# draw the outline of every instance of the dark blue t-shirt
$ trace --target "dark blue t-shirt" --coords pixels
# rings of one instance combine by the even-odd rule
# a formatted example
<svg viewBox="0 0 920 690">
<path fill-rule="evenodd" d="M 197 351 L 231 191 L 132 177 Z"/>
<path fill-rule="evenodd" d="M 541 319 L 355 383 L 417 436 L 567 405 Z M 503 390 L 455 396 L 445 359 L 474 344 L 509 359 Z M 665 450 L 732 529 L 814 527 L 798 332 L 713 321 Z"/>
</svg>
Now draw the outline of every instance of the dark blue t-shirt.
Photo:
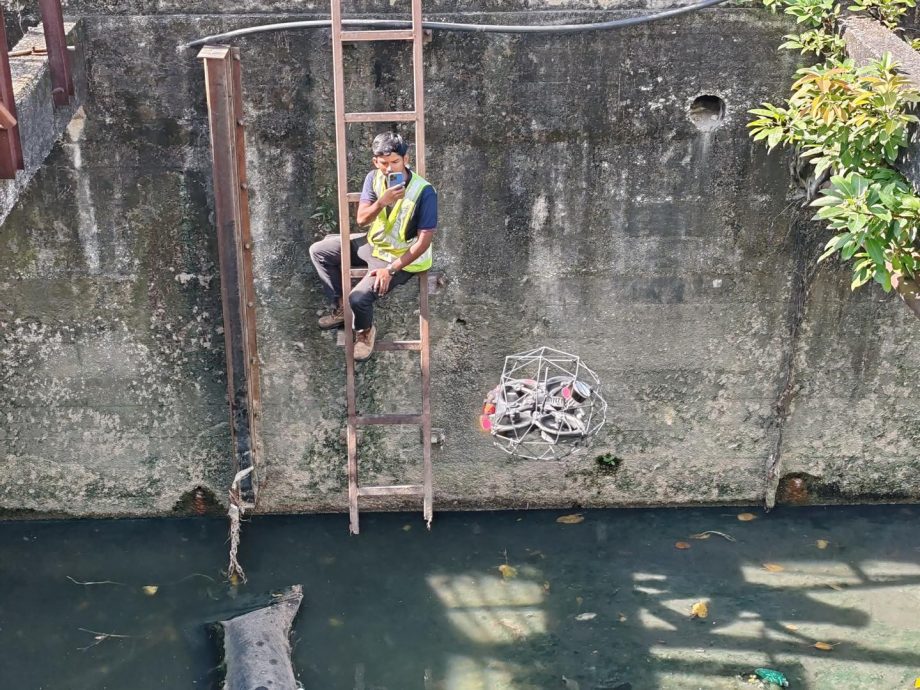
<svg viewBox="0 0 920 690">
<path fill-rule="evenodd" d="M 437 226 L 438 205 L 436 189 L 430 185 L 423 189 L 407 227 L 406 240 L 416 237 L 419 229 L 430 232 L 435 230 Z M 365 179 L 360 199 L 360 203 L 373 203 L 378 199 L 373 187 L 373 181 L 377 170 L 372 170 Z M 406 183 L 407 188 L 411 177 L 411 169 L 410 176 Z"/>
</svg>

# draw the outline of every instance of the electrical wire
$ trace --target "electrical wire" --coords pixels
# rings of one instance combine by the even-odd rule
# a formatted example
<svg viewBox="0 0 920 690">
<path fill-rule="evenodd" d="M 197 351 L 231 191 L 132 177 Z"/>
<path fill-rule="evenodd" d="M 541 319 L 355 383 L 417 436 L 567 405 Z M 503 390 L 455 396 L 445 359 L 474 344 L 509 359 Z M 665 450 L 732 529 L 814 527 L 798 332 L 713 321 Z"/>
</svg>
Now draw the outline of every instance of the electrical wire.
<svg viewBox="0 0 920 690">
<path fill-rule="evenodd" d="M 637 25 L 697 11 L 729 1 L 730 0 L 704 0 L 698 3 L 674 8 L 651 14 L 592 23 L 551 25 L 486 25 L 465 23 L 430 21 L 422 21 L 423 29 L 459 32 L 527 34 L 569 34 L 607 30 Z M 331 26 L 331 20 L 306 20 L 253 26 L 203 37 L 179 46 L 180 51 L 210 43 L 220 43 L 232 39 L 261 33 L 296 30 L 327 28 Z M 413 27 L 410 21 L 375 19 L 353 19 L 342 21 L 343 26 L 354 27 L 372 27 L 380 29 L 405 29 Z"/>
</svg>

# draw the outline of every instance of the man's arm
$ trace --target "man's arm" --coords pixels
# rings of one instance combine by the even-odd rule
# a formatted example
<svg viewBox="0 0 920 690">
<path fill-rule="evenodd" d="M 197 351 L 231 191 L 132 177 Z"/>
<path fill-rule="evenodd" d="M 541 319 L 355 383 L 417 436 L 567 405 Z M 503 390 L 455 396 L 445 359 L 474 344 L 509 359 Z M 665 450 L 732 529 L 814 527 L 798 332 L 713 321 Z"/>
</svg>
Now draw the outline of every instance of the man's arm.
<svg viewBox="0 0 920 690">
<path fill-rule="evenodd" d="M 402 269 L 410 264 L 423 254 L 431 246 L 435 228 L 420 230 L 416 240 L 405 253 L 389 265 L 394 272 Z"/>
<path fill-rule="evenodd" d="M 372 222 L 379 214 L 384 209 L 388 206 L 395 204 L 398 200 L 403 198 L 405 193 L 405 185 L 398 186 L 386 189 L 383 194 L 372 202 L 362 201 L 360 202 L 357 210 L 356 219 L 359 226 L 363 226 Z"/>
<path fill-rule="evenodd" d="M 375 276 L 374 289 L 378 294 L 382 295 L 388 293 L 391 277 L 390 271 L 397 272 L 413 262 L 420 256 L 430 247 L 434 233 L 434 228 L 420 230 L 416 240 L 405 253 L 389 265 L 388 269 L 378 269 L 371 272 Z"/>
</svg>

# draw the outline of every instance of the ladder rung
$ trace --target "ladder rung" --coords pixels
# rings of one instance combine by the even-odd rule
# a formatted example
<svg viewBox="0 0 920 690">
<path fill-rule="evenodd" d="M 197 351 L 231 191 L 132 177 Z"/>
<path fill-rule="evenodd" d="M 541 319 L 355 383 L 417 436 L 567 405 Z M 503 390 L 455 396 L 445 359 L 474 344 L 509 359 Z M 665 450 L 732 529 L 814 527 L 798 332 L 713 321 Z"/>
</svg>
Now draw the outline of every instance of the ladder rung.
<svg viewBox="0 0 920 690">
<path fill-rule="evenodd" d="M 347 193 L 346 198 L 347 202 L 352 203 L 356 203 L 360 202 L 361 192 L 355 192 L 353 193 Z"/>
<path fill-rule="evenodd" d="M 387 112 L 361 112 L 345 113 L 345 123 L 382 122 L 410 122 L 415 121 L 417 115 L 415 111 L 391 111 Z"/>
<path fill-rule="evenodd" d="M 375 342 L 374 351 L 421 351 L 421 340 L 386 341 L 380 340 Z M 343 329 L 337 332 L 336 345 L 340 347 L 345 347 L 345 338 Z"/>
<path fill-rule="evenodd" d="M 407 350 L 414 351 L 421 351 L 421 340 L 405 340 L 403 341 L 377 341 L 374 346 L 374 351 L 403 351 Z"/>
<path fill-rule="evenodd" d="M 387 414 L 383 415 L 378 415 L 356 416 L 355 423 L 359 425 L 409 425 L 422 423 L 422 414 Z"/>
<path fill-rule="evenodd" d="M 414 36 L 414 32 L 411 29 L 407 30 L 343 31 L 340 39 L 344 42 L 352 41 L 354 42 L 369 41 L 413 40 Z"/>
<path fill-rule="evenodd" d="M 400 495 L 422 495 L 424 491 L 423 485 L 392 485 L 390 486 L 371 486 L 358 488 L 358 496 L 377 496 Z"/>
</svg>

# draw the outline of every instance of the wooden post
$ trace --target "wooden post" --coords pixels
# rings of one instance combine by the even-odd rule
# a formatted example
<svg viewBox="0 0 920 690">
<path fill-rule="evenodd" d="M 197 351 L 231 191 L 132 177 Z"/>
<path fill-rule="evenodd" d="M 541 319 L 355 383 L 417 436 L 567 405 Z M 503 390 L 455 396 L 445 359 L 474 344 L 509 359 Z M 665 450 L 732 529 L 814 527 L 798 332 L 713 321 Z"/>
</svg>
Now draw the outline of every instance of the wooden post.
<svg viewBox="0 0 920 690">
<path fill-rule="evenodd" d="M 43 29 L 48 56 L 52 85 L 52 93 L 55 106 L 69 105 L 71 96 L 75 94 L 69 51 L 67 45 L 60 0 L 38 0 L 42 18 Z"/>
<path fill-rule="evenodd" d="M 251 239 L 245 157 L 239 50 L 225 46 L 205 46 L 198 55 L 204 62 L 212 155 L 214 192 L 226 354 L 226 362 L 235 471 L 258 466 L 258 454 L 261 447 L 259 366 L 257 348 Z M 255 503 L 257 487 L 254 471 L 240 483 L 241 497 L 248 503 Z"/>
</svg>

